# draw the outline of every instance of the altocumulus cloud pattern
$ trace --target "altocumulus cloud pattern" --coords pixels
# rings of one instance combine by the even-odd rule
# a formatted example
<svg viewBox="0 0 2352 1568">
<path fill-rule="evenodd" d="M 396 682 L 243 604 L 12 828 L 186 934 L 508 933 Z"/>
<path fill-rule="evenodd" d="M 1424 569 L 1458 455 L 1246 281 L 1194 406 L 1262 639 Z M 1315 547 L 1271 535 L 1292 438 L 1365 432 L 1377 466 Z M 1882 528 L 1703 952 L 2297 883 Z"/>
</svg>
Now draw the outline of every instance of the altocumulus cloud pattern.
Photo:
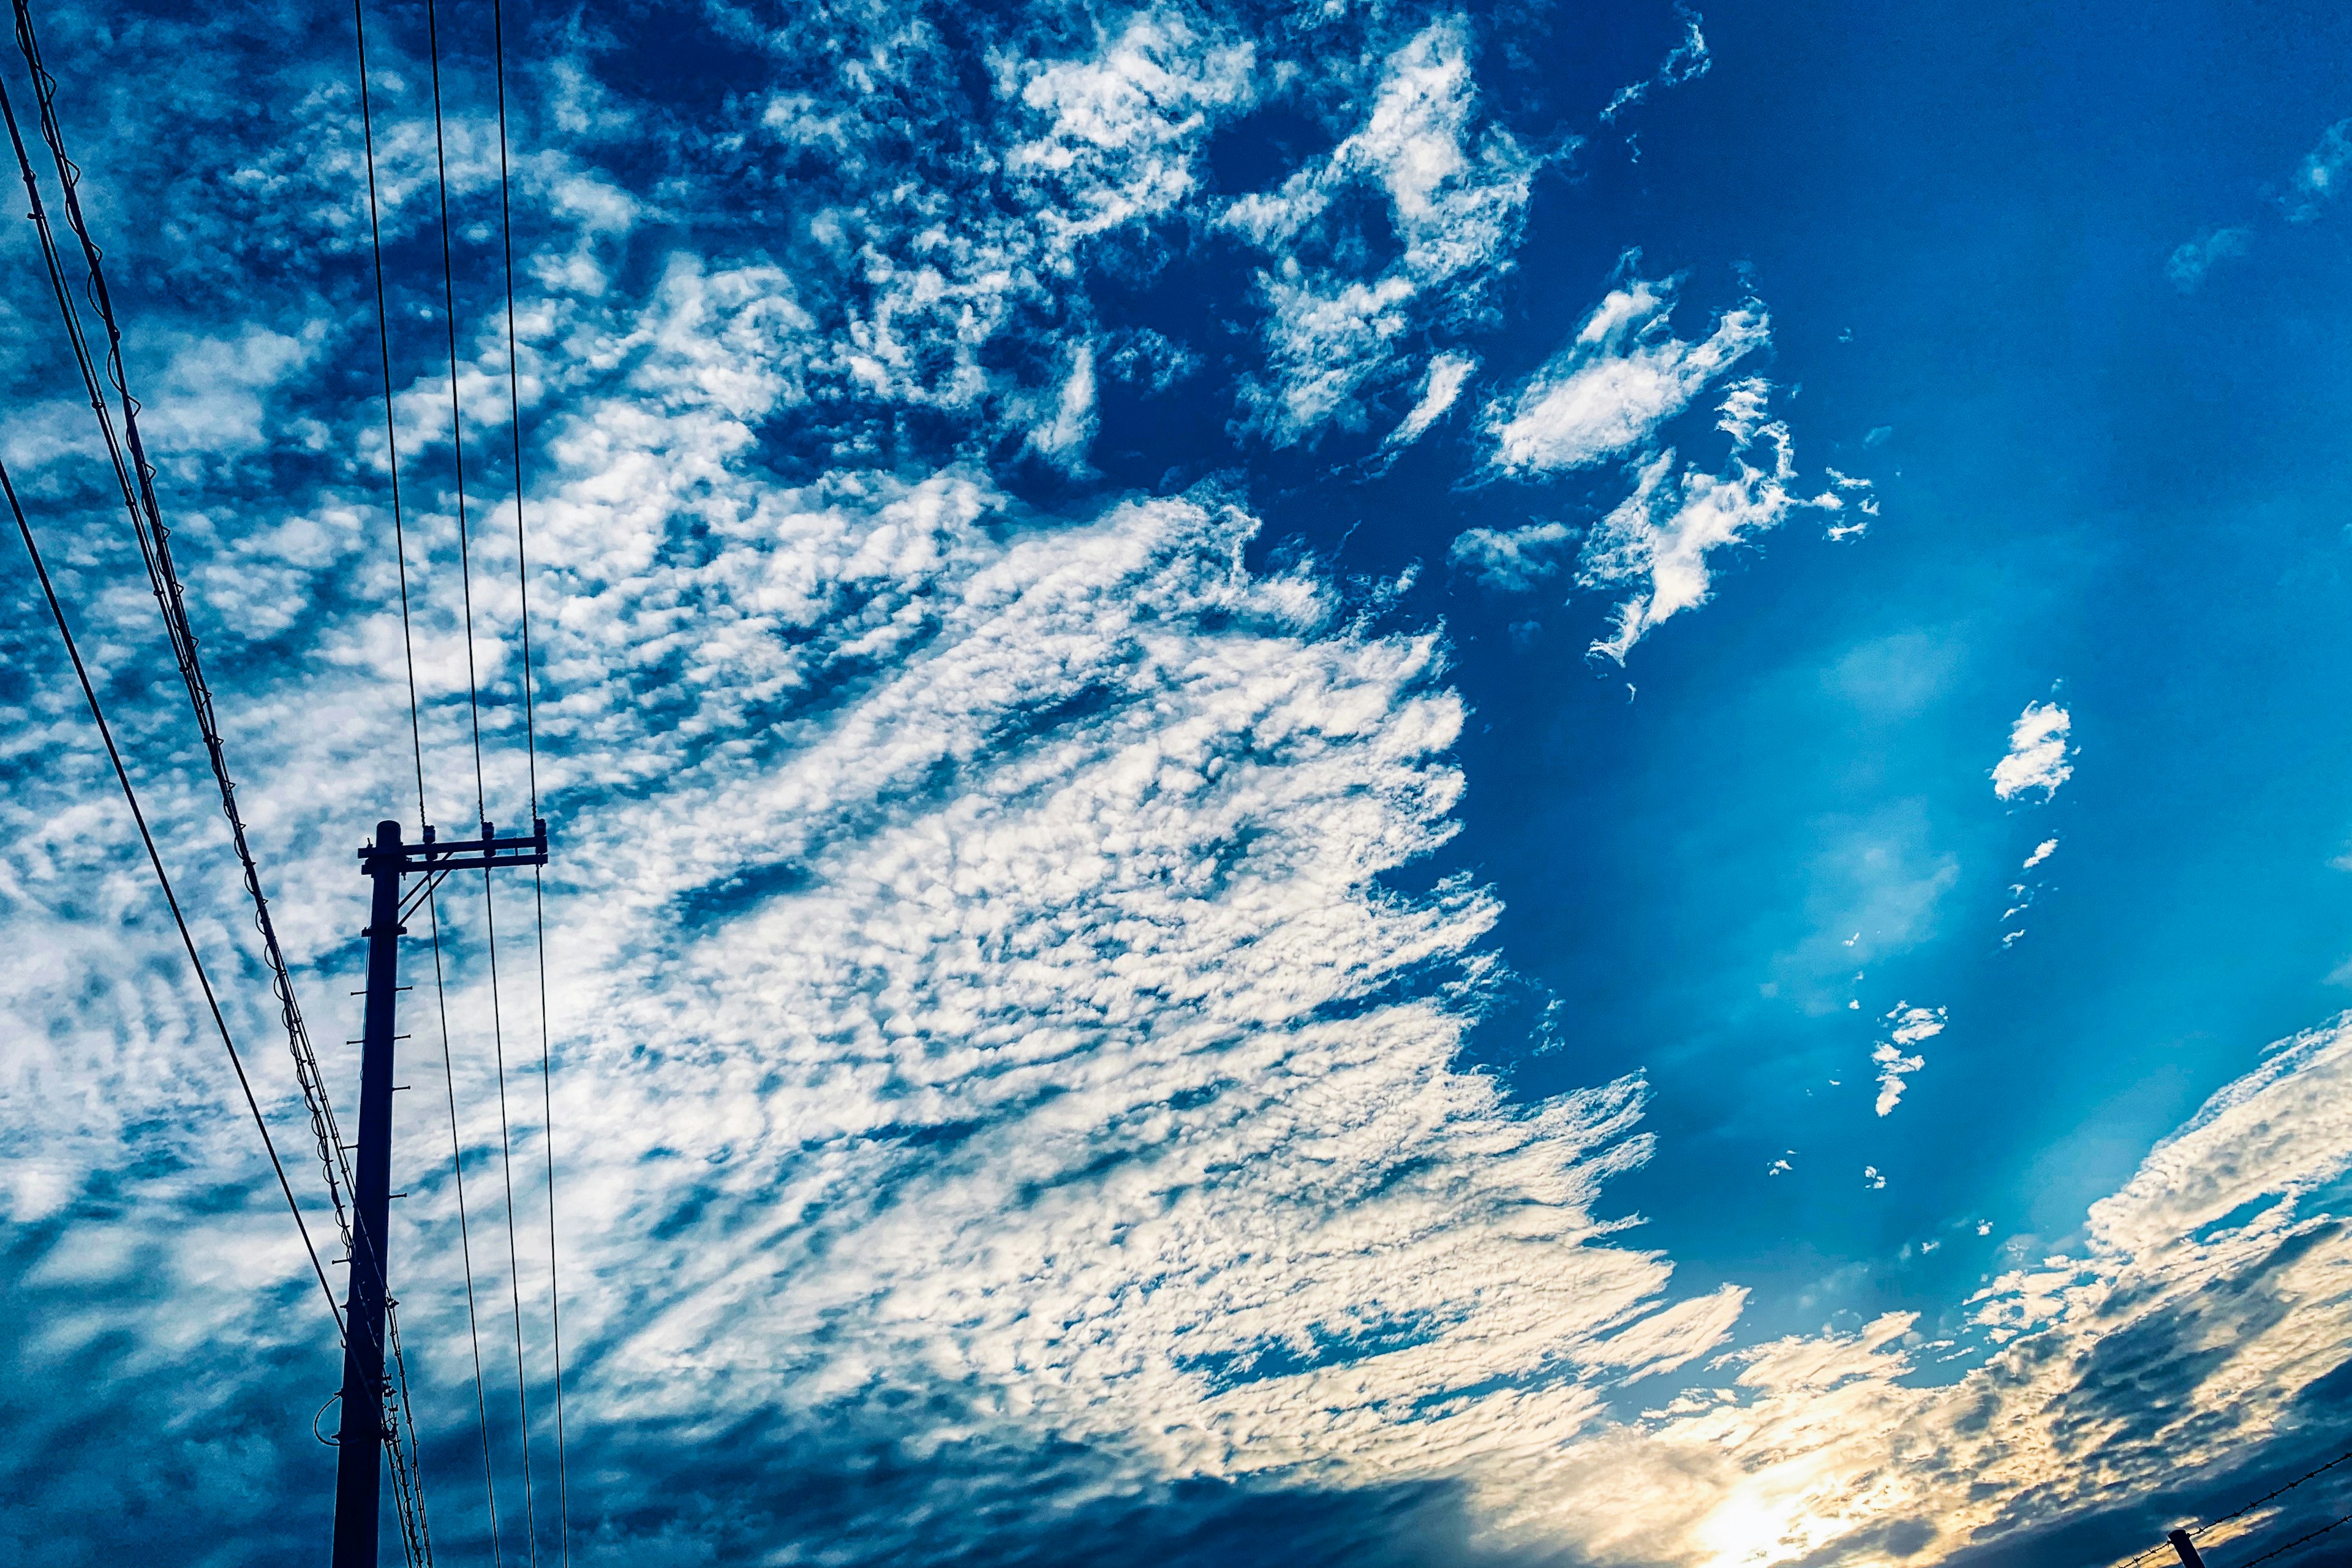
<svg viewBox="0 0 2352 1568">
<path fill-rule="evenodd" d="M 286 5 L 37 7 L 280 927 L 315 1019 L 356 1017 L 362 892 L 352 848 L 414 794 L 400 596 L 410 596 L 428 809 L 470 818 L 470 680 L 479 679 L 488 812 L 527 816 L 515 510 L 520 480 L 535 653 L 538 790 L 560 850 L 548 883 L 549 1026 L 556 1044 L 542 1117 L 535 1061 L 496 1060 L 480 911 L 454 899 L 439 916 L 470 1244 L 447 1154 L 437 1027 L 412 994 L 395 1287 L 438 1552 L 591 1563 L 2105 1563 L 2265 1491 L 2351 1442 L 2340 1389 L 2352 1353 L 2352 1037 L 2322 989 L 2284 1017 L 2065 963 L 2063 921 L 2137 904 L 2098 813 L 2130 776 L 2126 695 L 2104 702 L 2096 656 L 1987 634 L 1967 653 L 1955 596 L 1979 591 L 1946 558 L 1870 554 L 1896 531 L 1931 537 L 1951 519 L 1928 480 L 1905 500 L 1906 443 L 1942 438 L 1933 407 L 1899 418 L 1829 366 L 1840 304 L 1675 222 L 1675 138 L 1742 135 L 1769 69 L 1686 8 L 1605 20 L 1535 8 L 863 5 L 514 7 L 507 26 L 521 471 L 511 456 L 497 120 L 487 6 L 370 9 L 394 443 L 376 382 L 376 314 L 351 17 Z M 305 1427 L 333 1391 L 312 1281 L 29 578 L 0 607 L 0 1542 L 12 1561 L 314 1562 L 322 1552 L 331 1458 Z M 282 1141 L 301 1112 L 200 755 L 55 330 L 31 234 L 1 235 L 0 448 L 46 542 Z M 2265 252 L 2167 231 L 2135 254 L 2140 288 L 2187 310 Z M 557 1523 L 547 1192 L 498 1176 L 552 1156 L 562 1252 L 569 1535 Z M 2325 1521 L 2341 1500 L 2315 1482 L 2206 1536 L 2217 1564 Z M 2046 1091 L 2089 1140 L 2033 1120 L 2037 1028 L 2072 1036 L 2088 1078 Z M 2339 163 L 2301 166 L 2265 248 L 2320 235 Z M 1611 953 L 1643 1002 L 1594 990 L 1548 943 Z M 1969 1127 L 2018 1124 L 2014 1180 L 1970 1164 Z M 1633 845 L 1652 890 L 1611 883 L 1587 846 Z M 1731 909 L 1753 929 L 1681 946 L 1688 909 Z M 497 1003 L 535 1039 L 538 999 L 510 968 Z M 2067 570 L 2010 577 L 2040 617 Z M 409 549 L 406 583 L 391 547 L 395 447 Z M 439 276 L 445 165 L 457 348 Z M 1497 752 L 1499 725 L 1542 762 L 1536 784 Z M 1748 1084 L 1746 1110 L 1711 1109 L 1702 1079 Z M 2125 990 L 2177 1008 L 2177 1025 L 2129 1015 Z M 537 1470 L 525 1498 L 518 1353 Z"/>
</svg>

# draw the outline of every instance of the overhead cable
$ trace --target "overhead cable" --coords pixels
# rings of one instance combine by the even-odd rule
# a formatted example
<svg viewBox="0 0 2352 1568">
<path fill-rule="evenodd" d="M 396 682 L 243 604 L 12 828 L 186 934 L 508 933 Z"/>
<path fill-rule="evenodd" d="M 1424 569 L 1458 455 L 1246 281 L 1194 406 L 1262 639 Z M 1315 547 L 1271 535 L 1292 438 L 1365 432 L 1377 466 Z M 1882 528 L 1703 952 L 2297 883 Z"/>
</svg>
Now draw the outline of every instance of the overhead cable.
<svg viewBox="0 0 2352 1568">
<path fill-rule="evenodd" d="M 520 613 L 520 647 L 530 802 L 534 823 L 541 817 L 536 767 L 534 669 L 531 647 L 516 321 L 501 0 L 493 0 L 492 10 L 499 158 L 502 253 L 515 500 L 516 568 Z M 548 1214 L 551 1326 L 553 1351 L 561 1558 L 563 1568 L 569 1568 L 568 1458 L 564 1405 L 551 1093 L 551 1059 L 545 954 L 544 902 L 541 867 L 533 865 L 534 954 L 538 991 L 543 1121 L 543 1151 Z"/>
<path fill-rule="evenodd" d="M 389 332 L 363 0 L 352 0 L 357 58 L 385 426 L 386 460 L 393 518 L 406 687 L 411 721 L 413 760 L 420 826 L 430 821 L 422 761 L 421 731 L 400 481 L 400 464 L 390 359 Z M 461 1253 L 481 1456 L 494 1568 L 500 1553 L 498 1512 L 488 1420 L 476 1289 L 471 1262 L 470 1233 L 447 1017 L 445 974 L 437 905 L 429 905 L 436 994 L 449 1123 L 452 1168 L 460 1227 Z M 428 879 L 422 889 L 428 900 L 436 880 Z"/>
<path fill-rule="evenodd" d="M 436 2 L 426 0 L 428 58 L 434 115 L 445 321 L 448 351 L 450 424 L 469 707 L 478 819 L 486 837 L 490 834 L 482 751 L 479 688 L 475 655 L 468 517 L 464 487 L 464 449 L 442 84 Z M 525 1522 L 528 1562 L 537 1563 L 536 1515 L 528 1399 L 528 1379 L 520 1307 L 520 1283 L 497 949 L 494 879 L 487 866 L 483 872 L 485 932 L 501 1141 L 500 1165 L 505 1192 L 504 1217 L 509 1245 L 510 1300 L 515 1343 L 520 1446 L 525 1489 Z"/>
<path fill-rule="evenodd" d="M 217 1032 L 227 1053 L 240 1088 L 335 1323 L 339 1342 L 343 1334 L 342 1316 L 269 1130 L 168 875 L 107 719 L 6 468 L 0 460 L 0 486 L 37 575 L 52 618 L 71 663 Z M 0 87 L 0 104 L 5 104 L 5 87 Z"/>
<path fill-rule="evenodd" d="M 2348 1450 L 2277 1487 L 2227 1514 L 2187 1527 L 2183 1532 L 2193 1542 L 2208 1534 L 2221 1526 L 2252 1512 L 2281 1496 L 2352 1460 L 2352 1450 Z M 2169 1542 L 2147 1550 L 2119 1564 L 2116 1568 L 2130 1568 L 2171 1549 Z M 2347 1516 L 2339 1524 L 2352 1521 L 2352 1516 Z"/>
<path fill-rule="evenodd" d="M 87 294 L 107 334 L 106 374 L 120 401 L 123 426 L 120 441 L 70 291 L 20 130 L 11 110 L 5 116 L 61 318 L 85 384 L 203 739 L 258 929 L 320 1153 L 321 1169 L 347 1254 L 355 1254 L 352 1229 L 341 1190 L 352 1182 L 344 1151 L 239 812 L 208 686 L 152 483 L 155 470 L 146 457 L 137 421 L 140 405 L 127 388 L 119 324 L 106 282 L 101 252 L 90 235 L 79 198 L 79 170 L 67 153 L 56 112 L 56 79 L 44 66 L 26 0 L 13 0 L 16 40 L 34 83 L 43 139 L 54 161 L 67 217 L 84 255 Z M 412 1562 L 429 1562 L 413 1427 L 405 1400 L 405 1366 L 397 1327 L 388 1310 L 386 1331 L 400 1392 L 386 1384 L 381 1416 L 394 1437 L 395 1500 Z"/>
<path fill-rule="evenodd" d="M 171 553 L 137 424 L 138 402 L 126 391 L 119 332 L 100 264 L 101 254 L 89 235 L 78 197 L 79 169 L 66 154 L 54 113 L 55 79 L 43 68 L 26 0 L 15 0 L 17 41 L 34 78 L 44 138 L 56 163 L 68 218 L 85 252 L 88 292 L 108 334 L 107 376 L 122 400 L 123 427 L 120 438 L 64 270 L 30 159 L 12 110 L 5 116 L 55 297 L 163 619 L 177 666 L 195 713 L 259 930 L 293 1058 L 310 1115 L 322 1174 L 342 1237 L 348 1247 L 352 1230 L 342 1194 L 351 1179 L 337 1123 L 295 994 L 239 812 L 195 638 L 186 616 L 184 592 Z"/>
</svg>

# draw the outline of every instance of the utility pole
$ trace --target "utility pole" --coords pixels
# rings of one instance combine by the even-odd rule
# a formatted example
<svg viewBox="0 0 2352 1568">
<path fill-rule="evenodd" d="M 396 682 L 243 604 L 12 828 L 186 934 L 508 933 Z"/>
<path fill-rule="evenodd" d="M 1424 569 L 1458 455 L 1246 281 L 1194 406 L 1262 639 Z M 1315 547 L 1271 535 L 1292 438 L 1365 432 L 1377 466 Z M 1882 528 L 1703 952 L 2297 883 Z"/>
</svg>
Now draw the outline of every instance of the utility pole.
<svg viewBox="0 0 2352 1568">
<path fill-rule="evenodd" d="M 2168 1541 L 2174 1548 L 2184 1568 L 2204 1568 L 2202 1559 L 2186 1530 L 2176 1529 L 2168 1532 Z"/>
<path fill-rule="evenodd" d="M 364 1010 L 359 1136 L 353 1176 L 355 1219 L 348 1289 L 331 1568 L 376 1568 L 383 1448 L 388 1420 L 384 1372 L 388 1263 L 387 1238 L 399 937 L 404 918 L 453 871 L 544 865 L 549 860 L 546 824 L 541 818 L 530 836 L 499 838 L 487 820 L 478 839 L 440 843 L 428 825 L 422 844 L 404 845 L 398 822 L 380 821 L 374 842 L 358 851 L 362 868 L 373 882 Z M 402 878 L 413 873 L 426 879 L 404 901 Z"/>
</svg>

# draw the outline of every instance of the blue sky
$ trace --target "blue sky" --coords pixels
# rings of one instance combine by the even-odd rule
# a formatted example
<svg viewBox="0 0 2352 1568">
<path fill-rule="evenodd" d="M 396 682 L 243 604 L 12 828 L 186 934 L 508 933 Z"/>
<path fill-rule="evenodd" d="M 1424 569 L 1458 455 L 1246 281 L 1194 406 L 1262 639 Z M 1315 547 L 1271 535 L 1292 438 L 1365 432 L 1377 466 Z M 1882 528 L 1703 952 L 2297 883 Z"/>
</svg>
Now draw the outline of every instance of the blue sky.
<svg viewBox="0 0 2352 1568">
<path fill-rule="evenodd" d="M 517 7 L 509 16 L 525 497 L 541 783 L 559 853 L 548 885 L 572 1549 L 584 1562 L 2110 1563 L 2343 1450 L 2352 670 L 2346 615 L 2350 19 L 2250 6 Z M 336 1378 L 334 1344 L 26 570 L 0 601 L 0 1552 L 26 1560 L 309 1560 L 325 1533 L 331 1460 L 302 1430 Z M 40 15 L 275 903 L 321 1041 L 359 982 L 351 845 L 381 816 L 415 814 L 349 17 L 275 5 Z M 523 1320 L 534 1509 L 511 1405 L 516 1352 L 487 1313 L 478 1426 L 432 1016 L 412 1019 L 394 1282 L 415 1366 L 436 1544 L 454 1561 L 555 1551 L 545 1193 L 536 1057 L 515 1079 L 518 1268 L 506 1264 L 481 911 L 450 900 L 448 1099 L 475 1226 L 477 1281 Z M 23 226 L 0 232 L 1 439 L 287 1144 L 301 1111 L 184 708 Z M 369 12 L 428 808 L 446 829 L 471 816 L 434 138 L 421 6 Z M 441 16 L 478 666 L 492 816 L 524 804 L 497 161 L 486 8 Z M 2302 1488 L 2209 1538 L 2218 1564 L 2344 1511 L 2332 1481 Z M 509 1049 L 536 999 L 500 954 Z"/>
</svg>

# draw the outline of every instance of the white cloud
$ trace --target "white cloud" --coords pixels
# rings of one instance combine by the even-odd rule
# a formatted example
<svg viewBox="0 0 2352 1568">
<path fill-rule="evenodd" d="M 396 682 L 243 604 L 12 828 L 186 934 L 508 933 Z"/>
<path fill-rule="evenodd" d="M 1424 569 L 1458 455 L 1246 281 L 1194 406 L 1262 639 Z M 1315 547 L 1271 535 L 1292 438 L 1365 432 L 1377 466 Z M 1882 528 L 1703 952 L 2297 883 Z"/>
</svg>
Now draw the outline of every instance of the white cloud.
<svg viewBox="0 0 2352 1568">
<path fill-rule="evenodd" d="M 1671 89 L 1707 73 L 1713 61 L 1701 30 L 1701 17 L 1693 12 L 1680 11 L 1685 31 L 1683 39 L 1665 56 L 1654 76 L 1620 89 L 1599 114 L 1604 123 L 1612 121 L 1620 113 L 1643 101 L 1654 89 Z"/>
<path fill-rule="evenodd" d="M 1841 521 L 1832 521 L 1825 526 L 1825 537 L 1833 542 L 1864 535 L 1882 510 L 1872 481 L 1845 474 L 1832 467 L 1823 468 L 1832 488 L 1814 503 Z M 1851 498 L 1855 510 L 1849 518 L 1845 510 L 1845 502 Z"/>
<path fill-rule="evenodd" d="M 2006 801 L 2030 790 L 2040 789 L 2046 800 L 2073 775 L 2067 743 L 2072 721 L 2067 710 L 2056 704 L 2030 703 L 2013 724 L 2008 753 L 1996 765 L 1991 773 L 1996 796 Z"/>
<path fill-rule="evenodd" d="M 1088 473 L 1084 456 L 1099 424 L 1096 402 L 1095 354 L 1092 343 L 1082 342 L 1070 353 L 1066 374 L 1055 396 L 1051 415 L 1031 427 L 1028 442 L 1030 448 L 1074 476 Z"/>
<path fill-rule="evenodd" d="M 1462 879 L 1401 900 L 1379 879 L 1451 834 L 1460 701 L 1439 684 L 1436 636 L 1372 634 L 1313 573 L 1245 571 L 1249 517 L 1211 500 L 1157 500 L 1063 523 L 1028 515 L 972 472 L 840 468 L 794 485 L 765 470 L 758 432 L 803 396 L 817 325 L 778 269 L 676 257 L 630 310 L 603 293 L 538 302 L 572 335 L 532 430 L 542 781 L 560 843 L 551 908 L 574 1432 L 609 1445 L 683 1420 L 729 1423 L 730 1465 L 976 1444 L 1090 1456 L 1056 1497 L 1199 1476 L 1413 1476 L 1597 1418 L 1603 1389 L 1686 1364 L 1723 1343 L 1745 1293 L 1668 1297 L 1669 1267 L 1591 1212 L 1602 1179 L 1645 1158 L 1633 1082 L 1525 1105 L 1457 1062 L 1493 899 Z M 76 888 L 142 889 L 69 707 L 11 716 L 11 737 L 79 737 L 16 793 L 0 921 L 54 938 L 0 945 L 11 1108 L 42 1136 L 0 1145 L 13 1213 L 55 1215 L 152 1125 L 184 1167 L 255 1175 L 212 1058 L 191 1049 L 173 955 L 137 897 L 84 905 Z M 403 799 L 404 691 L 373 477 L 358 462 L 309 493 L 269 493 L 281 581 L 225 577 L 206 611 L 243 625 L 245 602 L 343 589 L 304 644 L 222 686 L 248 802 L 274 849 L 280 915 L 325 961 L 304 978 L 322 1021 L 349 1005 L 350 825 Z M 80 1289 L 167 1280 L 175 1332 L 217 1332 L 254 1287 L 296 1291 L 300 1268 L 260 1180 L 191 1229 L 169 1178 L 69 1233 Z M 420 516 L 415 560 L 427 769 L 444 814 L 466 774 L 464 646 L 442 520 Z M 403 1178 L 404 1303 L 417 1343 L 462 1340 L 452 1188 L 427 1163 Z M 463 1142 L 492 1149 L 478 918 L 448 904 Z M 990 1478 L 919 1466 L 851 1522 L 866 1561 L 900 1557 L 899 1520 L 1037 1470 L 1022 1461 Z M 494 691 L 511 679 L 512 557 L 482 531 L 476 632 Z M 597 1482 L 613 1506 L 692 1496 L 708 1455 L 672 1452 Z M 504 706 L 492 710 L 491 812 L 520 809 L 520 759 Z M 453 1365 L 423 1374 L 427 1429 L 453 1440 L 470 1406 Z M 240 1336 L 260 1377 L 317 1326 L 283 1311 Z M 161 785 L 152 803 L 200 863 L 206 819 L 200 794 Z M 234 883 L 196 880 L 204 940 L 234 941 Z M 522 1309 L 539 1322 L 545 1273 L 526 1252 Z M 1467 977 L 1468 992 L 1397 984 L 1432 972 Z M 517 1130 L 526 1166 L 542 1149 L 534 1118 Z M 362 404 L 331 450 L 357 451 Z"/>
<path fill-rule="evenodd" d="M 1425 372 L 1419 398 L 1408 415 L 1382 443 L 1385 449 L 1397 449 L 1412 445 L 1452 408 L 1469 375 L 1475 372 L 1479 362 L 1474 354 L 1449 351 L 1433 356 Z"/>
<path fill-rule="evenodd" d="M 1695 1388 L 1639 1424 L 1592 1432 L 1511 1494 L 1514 1540 L 1572 1539 L 1586 1560 L 1605 1563 L 1841 1561 L 1938 1563 L 2000 1541 L 2011 1550 L 2094 1510 L 2207 1497 L 2227 1508 L 2254 1489 L 2228 1469 L 2311 1416 L 2310 1394 L 2343 1360 L 2352 1311 L 2352 1241 L 2320 1192 L 2352 1163 L 2344 1080 L 2352 1070 L 2352 1039 L 2339 1024 L 2297 1039 L 2259 1071 L 2221 1092 L 2179 1133 L 2158 1146 L 2121 1193 L 2093 1206 L 2086 1247 L 2000 1275 L 1969 1303 L 1977 1366 L 1947 1386 L 1906 1387 L 1921 1344 L 1910 1314 L 1890 1314 L 1857 1331 L 1797 1335 L 1718 1359 L 1722 1385 Z M 2330 1457 L 2340 1446 L 2332 1426 L 2300 1449 Z"/>
<path fill-rule="evenodd" d="M 2041 842 L 2022 863 L 2022 868 L 2030 870 L 2047 860 L 2055 852 L 2059 842 L 2056 837 L 2051 837 Z"/>
<path fill-rule="evenodd" d="M 1509 268 L 1537 163 L 1499 125 L 1480 127 L 1466 21 L 1454 16 L 1433 23 L 1383 58 L 1362 124 L 1276 189 L 1243 196 L 1227 207 L 1221 225 L 1273 258 L 1257 284 L 1268 307 L 1266 374 L 1244 389 L 1249 423 L 1279 446 L 1310 440 L 1329 426 L 1359 429 L 1366 420 L 1365 394 L 1394 379 L 1408 331 L 1460 325 L 1478 314 L 1487 285 Z M 1399 253 L 1375 265 L 1357 257 L 1337 211 L 1351 190 L 1374 192 L 1384 204 Z"/>
<path fill-rule="evenodd" d="M 1255 100 L 1255 47 L 1247 38 L 1223 36 L 1173 6 L 1131 13 L 1118 32 L 1098 32 L 1093 55 L 1048 62 L 1003 57 L 997 63 L 1008 85 L 1016 84 L 1020 101 L 1051 126 L 1004 153 L 1007 171 L 1052 199 L 1039 203 L 1036 213 L 1060 247 L 1172 208 L 1195 191 L 1197 151 L 1213 116 Z"/>
<path fill-rule="evenodd" d="M 1769 318 L 1754 300 L 1720 315 L 1710 336 L 1694 342 L 1678 339 L 1671 331 L 1670 316 L 1679 290 L 1679 279 L 1649 281 L 1631 273 L 1632 256 L 1627 257 L 1625 285 L 1612 289 L 1564 347 L 1513 396 L 1489 405 L 1486 417 L 1495 472 L 1520 478 L 1590 466 L 1647 445 L 1662 423 L 1679 413 L 1706 384 L 1769 341 Z"/>
<path fill-rule="evenodd" d="M 1638 468 L 1635 488 L 1588 536 L 1579 562 L 1578 585 L 1591 589 L 1633 588 L 1614 608 L 1612 633 L 1592 643 L 1592 651 L 1622 664 L 1635 643 L 1667 618 L 1707 601 L 1713 584 L 1712 552 L 1754 540 L 1800 509 L 1839 513 L 1845 504 L 1835 488 L 1807 499 L 1790 493 L 1795 469 L 1791 440 L 1785 423 L 1754 424 L 1762 412 L 1755 383 L 1741 382 L 1727 393 L 1721 426 L 1733 432 L 1736 443 L 1728 466 L 1719 474 L 1685 467 L 1677 478 L 1673 449 L 1661 453 Z M 1748 454 L 1759 444 L 1769 451 L 1764 464 L 1751 462 Z"/>
<path fill-rule="evenodd" d="M 2307 225 L 2317 220 L 2338 194 L 2352 165 L 2352 119 L 2329 125 L 2287 182 L 2287 189 L 2272 198 L 2278 212 L 2290 225 Z M 2166 262 L 2166 275 L 2183 294 L 2194 292 L 2219 263 L 2250 254 L 2255 234 L 2252 226 L 2241 224 L 2208 228 L 2177 247 Z"/>
<path fill-rule="evenodd" d="M 2313 222 L 2342 188 L 2347 169 L 2352 169 L 2352 118 L 2330 125 L 2300 165 L 2291 185 L 2291 195 L 2284 205 L 2289 223 L 2300 224 Z"/>
<path fill-rule="evenodd" d="M 2218 261 L 2246 255 L 2251 247 L 2252 230 L 2242 226 L 2215 228 L 2177 247 L 2166 263 L 2166 275 L 2182 293 L 2194 292 Z"/>
<path fill-rule="evenodd" d="M 1884 1017 L 1893 1025 L 1889 1038 L 1875 1047 L 1871 1058 L 1877 1068 L 1878 1092 L 1874 1107 L 1876 1115 L 1885 1117 L 1895 1108 L 1907 1086 L 1907 1076 L 1925 1068 L 1924 1055 L 1907 1054 L 1913 1047 L 1942 1032 L 1946 1026 L 1945 1009 L 1912 1005 L 1900 1001 Z"/>
<path fill-rule="evenodd" d="M 1506 592 L 1523 592 L 1563 570 L 1569 547 L 1578 536 L 1577 531 L 1558 521 L 1543 521 L 1508 530 L 1473 528 L 1457 536 L 1449 547 L 1448 561 L 1454 567 L 1471 572 L 1485 585 Z"/>
</svg>

